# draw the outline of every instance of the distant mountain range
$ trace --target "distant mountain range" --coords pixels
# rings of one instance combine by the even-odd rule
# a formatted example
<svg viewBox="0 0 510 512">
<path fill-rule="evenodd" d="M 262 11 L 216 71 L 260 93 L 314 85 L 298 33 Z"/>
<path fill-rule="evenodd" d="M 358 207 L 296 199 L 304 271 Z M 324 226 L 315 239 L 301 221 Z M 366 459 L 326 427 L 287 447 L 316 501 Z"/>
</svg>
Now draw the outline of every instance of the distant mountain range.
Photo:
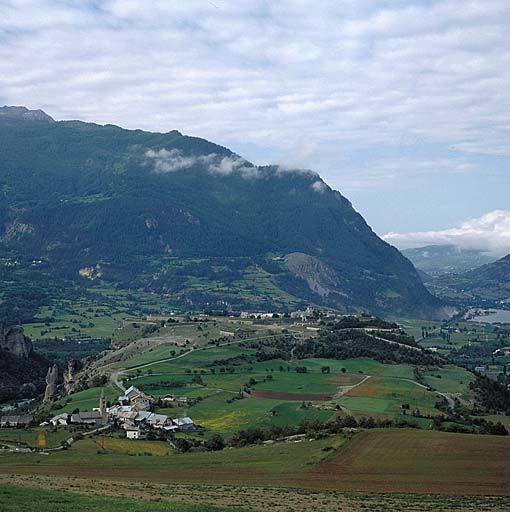
<svg viewBox="0 0 510 512">
<path fill-rule="evenodd" d="M 471 304 L 482 306 L 488 302 L 490 306 L 496 306 L 498 303 L 510 305 L 510 254 L 498 260 L 461 274 L 452 274 L 441 276 L 431 283 L 431 288 L 439 295 L 446 296 L 452 296 L 452 292 L 459 298 Z"/>
<path fill-rule="evenodd" d="M 481 251 L 461 249 L 453 245 L 430 245 L 425 247 L 406 249 L 401 252 L 414 264 L 414 266 L 418 269 L 433 277 L 450 273 L 463 273 L 489 263 L 495 262 L 496 258 L 492 257 Z"/>
<path fill-rule="evenodd" d="M 331 189 L 316 173 L 306 170 L 290 170 L 275 166 L 257 167 L 224 147 L 176 132 L 152 133 L 76 121 L 56 122 L 44 112 L 17 107 L 0 107 L 0 257 L 43 265 L 54 276 L 73 280 L 80 285 L 101 282 L 158 293 L 188 309 L 208 308 L 261 309 L 299 307 L 312 303 L 350 311 L 437 317 L 445 314 L 442 304 L 425 289 L 413 265 L 399 251 L 379 238 L 340 193 Z"/>
</svg>

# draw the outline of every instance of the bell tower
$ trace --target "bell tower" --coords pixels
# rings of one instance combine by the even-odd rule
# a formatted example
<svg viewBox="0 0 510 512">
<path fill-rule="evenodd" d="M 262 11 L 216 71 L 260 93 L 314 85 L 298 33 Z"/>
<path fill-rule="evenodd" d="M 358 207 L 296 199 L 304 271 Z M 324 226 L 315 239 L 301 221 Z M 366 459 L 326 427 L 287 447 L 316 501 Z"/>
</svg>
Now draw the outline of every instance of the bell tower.
<svg viewBox="0 0 510 512">
<path fill-rule="evenodd" d="M 102 389 L 99 401 L 99 410 L 101 414 L 102 419 L 102 423 L 105 424 L 107 423 L 107 407 L 106 398 L 104 394 L 104 389 Z"/>
</svg>

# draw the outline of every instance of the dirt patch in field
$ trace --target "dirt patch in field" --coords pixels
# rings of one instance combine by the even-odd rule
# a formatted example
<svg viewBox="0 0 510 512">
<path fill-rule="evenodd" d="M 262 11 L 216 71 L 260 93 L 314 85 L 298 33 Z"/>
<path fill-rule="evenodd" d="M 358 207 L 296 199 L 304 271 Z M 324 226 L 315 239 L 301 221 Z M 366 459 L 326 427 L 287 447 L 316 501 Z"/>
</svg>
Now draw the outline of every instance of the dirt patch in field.
<svg viewBox="0 0 510 512">
<path fill-rule="evenodd" d="M 360 384 L 351 388 L 346 394 L 348 396 L 363 396 L 370 397 L 379 392 L 380 390 L 380 380 L 377 378 L 372 377 L 372 378 L 367 379 Z"/>
<path fill-rule="evenodd" d="M 338 399 L 347 394 L 352 390 L 357 387 L 360 387 L 364 383 L 371 377 L 369 376 L 363 376 L 365 377 L 360 377 L 352 384 L 348 385 L 344 384 L 343 386 L 341 383 L 337 389 L 337 391 L 334 396 L 334 399 Z M 355 377 L 357 376 L 352 376 Z"/>
<path fill-rule="evenodd" d="M 348 374 L 344 375 L 340 374 L 342 375 L 337 375 L 327 380 L 327 382 L 340 386 L 353 386 L 358 384 L 367 377 L 363 375 L 358 375 Z"/>
<path fill-rule="evenodd" d="M 172 504 L 195 505 L 199 509 L 204 505 L 212 505 L 222 507 L 240 507 L 244 510 L 261 511 L 287 512 L 291 510 L 297 512 L 307 512 L 311 510 L 319 512 L 349 512 L 403 510 L 410 512 L 422 512 L 426 511 L 445 512 L 453 510 L 461 510 L 465 512 L 499 512 L 508 511 L 510 506 L 510 498 L 502 496 L 486 496 L 454 497 L 426 494 L 417 495 L 409 494 L 363 494 L 320 491 L 309 492 L 305 489 L 289 489 L 270 487 L 259 487 L 198 484 L 158 484 L 150 481 L 124 482 L 107 480 L 31 475 L 0 475 L 0 484 L 15 485 L 24 488 L 41 489 L 74 493 L 81 495 L 133 498 L 144 501 L 147 511 L 151 511 L 151 500 L 168 503 L 171 511 Z"/>
<path fill-rule="evenodd" d="M 253 397 L 278 400 L 295 401 L 328 401 L 333 398 L 333 394 L 324 394 L 302 393 L 289 393 L 273 391 L 260 390 L 256 390 L 251 393 Z"/>
<path fill-rule="evenodd" d="M 411 493 L 430 493 L 448 495 L 510 495 L 510 489 L 500 483 L 510 481 L 510 444 L 507 439 L 498 436 L 455 434 L 447 434 L 430 431 L 382 431 L 372 430 L 357 434 L 333 456 L 312 468 L 304 481 L 310 487 L 358 492 Z"/>
</svg>

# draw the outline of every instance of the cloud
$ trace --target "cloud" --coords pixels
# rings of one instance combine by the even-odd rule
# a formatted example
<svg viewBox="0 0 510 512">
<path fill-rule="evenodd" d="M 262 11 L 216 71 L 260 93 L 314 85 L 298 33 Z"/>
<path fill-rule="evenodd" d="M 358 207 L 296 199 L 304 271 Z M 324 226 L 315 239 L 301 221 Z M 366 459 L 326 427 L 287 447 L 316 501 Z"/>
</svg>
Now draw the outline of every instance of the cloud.
<svg viewBox="0 0 510 512">
<path fill-rule="evenodd" d="M 221 176 L 228 176 L 235 173 L 245 178 L 256 178 L 260 176 L 260 170 L 238 155 L 222 156 L 212 153 L 205 155 L 185 155 L 181 150 L 175 149 L 168 150 L 164 148 L 158 150 L 150 149 L 145 152 L 146 159 L 152 163 L 154 171 L 161 174 L 177 172 L 196 166 L 204 167 L 210 174 Z"/>
<path fill-rule="evenodd" d="M 319 180 L 316 181 L 311 184 L 311 189 L 316 192 L 322 194 L 326 192 L 329 188 L 323 181 Z"/>
<path fill-rule="evenodd" d="M 502 175 L 507 172 L 510 153 L 510 53 L 508 45 L 509 0 L 410 0 L 402 1 L 344 0 L 340 2 L 294 0 L 238 2 L 231 0 L 150 1 L 136 0 L 107 0 L 83 2 L 44 0 L 4 0 L 0 2 L 0 103 L 43 109 L 57 119 L 74 119 L 163 132 L 173 129 L 221 143 L 256 163 L 285 162 L 282 168 L 314 168 L 342 191 L 366 191 L 366 203 L 373 202 L 373 188 L 388 186 L 377 207 L 384 208 L 389 200 L 397 200 L 408 219 L 415 210 L 415 203 L 426 199 L 402 198 L 403 180 L 439 172 L 452 175 L 470 167 L 478 176 L 486 197 L 492 197 L 508 182 L 485 179 L 498 164 Z M 248 175 L 255 173 L 252 167 L 228 161 L 215 163 L 218 173 L 235 169 Z M 164 158 L 161 154 L 160 169 L 187 168 L 185 157 Z M 461 190 L 450 209 L 465 215 L 470 197 Z M 429 149 L 418 154 L 419 146 Z M 441 159 L 452 163 L 438 165 Z"/>
<path fill-rule="evenodd" d="M 384 240 L 402 249 L 432 245 L 453 245 L 461 249 L 479 250 L 497 257 L 503 256 L 510 253 L 510 210 L 495 210 L 477 218 L 468 220 L 456 227 L 444 230 L 406 233 L 389 233 L 383 236 Z"/>
<path fill-rule="evenodd" d="M 208 169 L 210 173 L 223 176 L 227 176 L 236 173 L 240 174 L 243 178 L 258 178 L 261 174 L 259 169 L 248 162 L 242 157 L 234 155 L 222 157 L 222 158 L 208 166 Z"/>
<path fill-rule="evenodd" d="M 57 2 L 50 0 L 7 0 L 3 2 L 0 26 L 1 91 L 5 102 L 43 108 L 57 118 L 77 118 L 138 128 L 165 130 L 173 128 L 223 142 L 234 148 L 247 140 L 271 148 L 296 140 L 296 133 L 304 139 L 313 135 L 323 150 L 343 151 L 346 144 L 372 142 L 395 145 L 404 133 L 415 133 L 427 141 L 455 145 L 460 151 L 510 155 L 508 114 L 510 106 L 509 57 L 507 41 L 510 5 L 507 0 L 470 1 L 466 0 L 379 2 L 348 0 L 336 3 L 321 0 L 311 7 L 308 2 L 289 0 L 274 3 L 191 0 L 184 2 L 152 1 L 150 10 L 143 0 L 106 0 L 99 2 Z"/>
<path fill-rule="evenodd" d="M 166 150 L 165 148 L 157 150 L 150 149 L 145 152 L 145 157 L 153 162 L 155 172 L 160 173 L 170 173 L 179 171 L 190 168 L 196 165 L 200 165 L 209 166 L 217 158 L 217 154 L 212 154 L 196 156 L 184 156 L 181 150 L 176 149 Z"/>
</svg>

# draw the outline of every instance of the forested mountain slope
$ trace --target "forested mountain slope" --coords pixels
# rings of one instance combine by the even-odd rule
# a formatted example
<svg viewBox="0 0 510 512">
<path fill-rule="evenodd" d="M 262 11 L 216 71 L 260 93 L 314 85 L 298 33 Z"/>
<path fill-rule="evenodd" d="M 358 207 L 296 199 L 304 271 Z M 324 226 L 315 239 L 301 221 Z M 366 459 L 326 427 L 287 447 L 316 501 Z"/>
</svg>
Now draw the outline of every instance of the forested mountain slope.
<svg viewBox="0 0 510 512">
<path fill-rule="evenodd" d="M 344 310 L 368 310 L 372 312 L 437 316 L 442 315 L 441 303 L 426 291 L 411 263 L 394 248 L 379 238 L 340 193 L 331 189 L 313 171 L 284 169 L 277 166 L 257 167 L 223 147 L 199 138 L 185 136 L 178 132 L 154 133 L 73 121 L 56 122 L 43 112 L 5 107 L 0 110 L 0 256 L 41 261 L 57 276 L 75 280 L 106 280 L 122 286 L 155 291 L 195 308 L 223 304 L 239 309 L 295 306 L 310 303 L 329 305 Z"/>
</svg>

